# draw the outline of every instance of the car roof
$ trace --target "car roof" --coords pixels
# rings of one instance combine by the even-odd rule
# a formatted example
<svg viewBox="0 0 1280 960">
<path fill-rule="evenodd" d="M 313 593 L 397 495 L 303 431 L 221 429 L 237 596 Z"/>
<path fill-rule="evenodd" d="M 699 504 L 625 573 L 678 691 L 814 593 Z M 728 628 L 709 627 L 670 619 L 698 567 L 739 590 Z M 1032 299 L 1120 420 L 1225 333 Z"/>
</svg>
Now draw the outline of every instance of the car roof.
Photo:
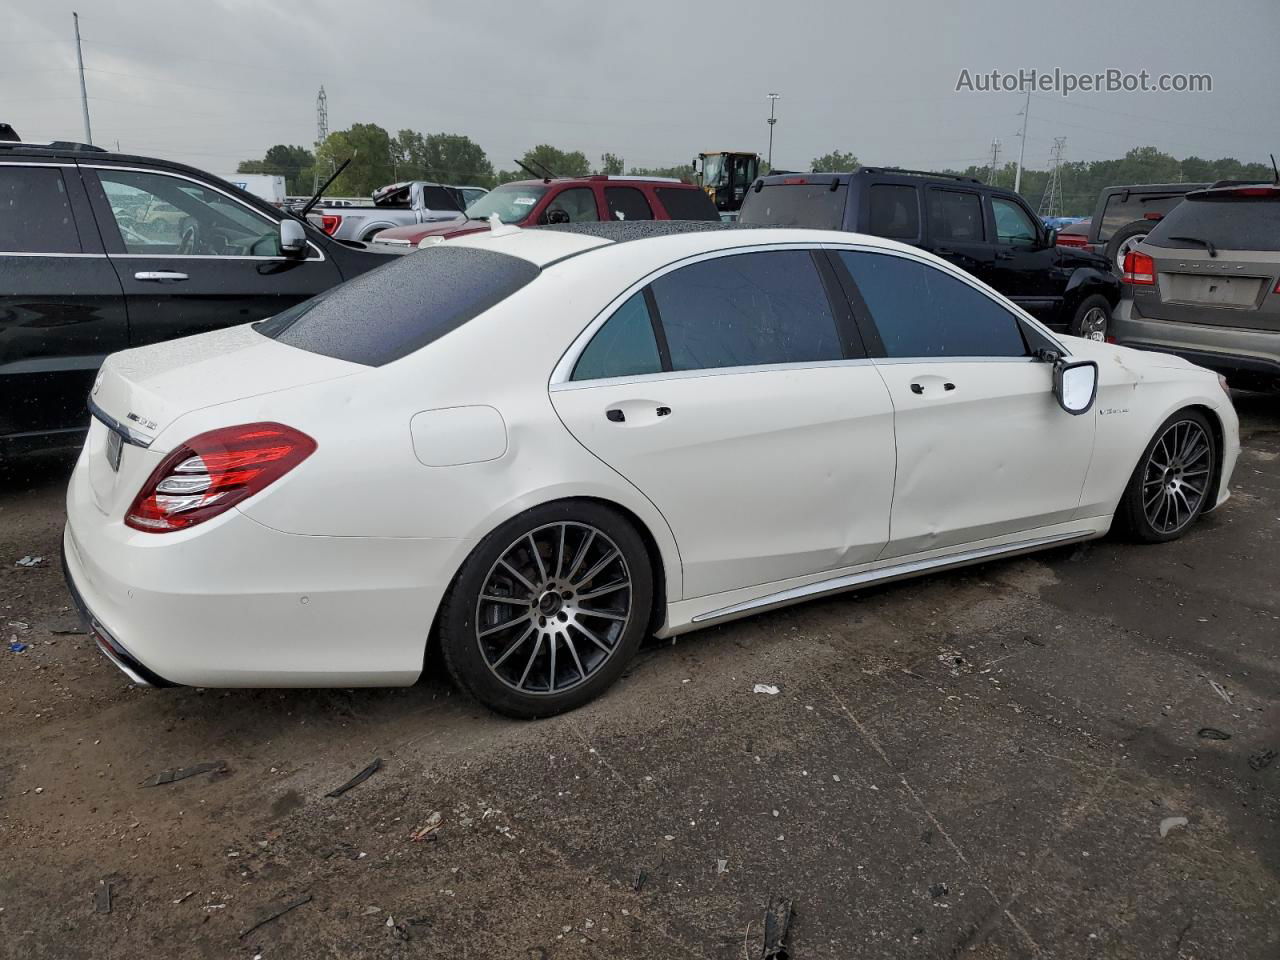
<svg viewBox="0 0 1280 960">
<path fill-rule="evenodd" d="M 1105 187 L 1103 193 L 1121 193 L 1125 192 L 1142 194 L 1147 193 L 1184 193 L 1197 189 L 1201 189 L 1211 185 L 1207 183 L 1175 183 L 1153 184 L 1116 185 Z"/>
<path fill-rule="evenodd" d="M 542 185 L 587 184 L 598 182 L 607 182 L 661 185 L 665 188 L 700 189 L 695 185 L 676 178 L 652 176 L 637 176 L 594 174 L 580 177 L 561 177 L 517 180 L 497 185 L 494 189 L 508 186 L 527 187 Z"/>
</svg>

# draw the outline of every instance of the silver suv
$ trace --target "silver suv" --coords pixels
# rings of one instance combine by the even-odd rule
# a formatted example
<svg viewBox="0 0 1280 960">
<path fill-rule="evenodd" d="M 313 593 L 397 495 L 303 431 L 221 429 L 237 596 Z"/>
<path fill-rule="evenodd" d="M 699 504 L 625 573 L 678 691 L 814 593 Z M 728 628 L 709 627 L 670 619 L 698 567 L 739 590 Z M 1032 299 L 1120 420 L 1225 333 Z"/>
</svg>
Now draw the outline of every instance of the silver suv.
<svg viewBox="0 0 1280 960">
<path fill-rule="evenodd" d="M 1123 279 L 1128 295 L 1117 306 L 1108 332 L 1119 344 L 1172 353 L 1227 375 L 1233 386 L 1272 391 L 1280 390 L 1280 182 L 1273 184 L 1226 184 L 1192 192 L 1154 227 L 1147 237 L 1125 255 Z"/>
</svg>

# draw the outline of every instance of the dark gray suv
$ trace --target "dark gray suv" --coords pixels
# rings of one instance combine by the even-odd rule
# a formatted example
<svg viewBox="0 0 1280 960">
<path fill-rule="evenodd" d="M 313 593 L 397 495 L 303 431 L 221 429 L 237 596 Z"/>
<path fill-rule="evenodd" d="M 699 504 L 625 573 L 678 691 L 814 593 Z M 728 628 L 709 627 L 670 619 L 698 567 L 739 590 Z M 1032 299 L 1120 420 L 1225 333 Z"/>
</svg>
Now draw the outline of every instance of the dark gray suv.
<svg viewBox="0 0 1280 960">
<path fill-rule="evenodd" d="M 1123 280 L 1133 295 L 1122 300 L 1114 314 L 1109 333 L 1117 342 L 1134 347 L 1173 353 L 1227 375 L 1233 385 L 1250 389 L 1280 390 L 1280 183 L 1217 186 L 1187 194 L 1125 257 Z"/>
</svg>

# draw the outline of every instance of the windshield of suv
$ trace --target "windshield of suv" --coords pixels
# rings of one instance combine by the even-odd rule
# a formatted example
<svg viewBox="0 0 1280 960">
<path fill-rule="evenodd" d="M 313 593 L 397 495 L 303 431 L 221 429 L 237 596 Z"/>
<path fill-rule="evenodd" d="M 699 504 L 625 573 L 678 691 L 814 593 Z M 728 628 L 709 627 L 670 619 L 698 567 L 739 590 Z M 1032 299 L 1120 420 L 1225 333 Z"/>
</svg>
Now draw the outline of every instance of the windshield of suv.
<svg viewBox="0 0 1280 960">
<path fill-rule="evenodd" d="M 740 212 L 738 222 L 742 224 L 803 227 L 819 229 L 841 229 L 848 185 L 841 182 L 834 191 L 829 181 L 821 183 L 783 184 L 766 184 L 758 191 L 753 188 L 747 190 Z"/>
<path fill-rule="evenodd" d="M 1146 243 L 1164 248 L 1208 250 L 1207 243 L 1216 249 L 1255 251 L 1280 251 L 1280 191 L 1273 197 L 1257 197 L 1221 196 L 1210 198 L 1189 197 L 1162 219 L 1146 238 Z"/>
<path fill-rule="evenodd" d="M 466 216 L 471 219 L 487 219 L 496 212 L 503 223 L 514 223 L 524 220 L 548 189 L 547 185 L 510 184 L 497 187 L 467 207 Z"/>
</svg>

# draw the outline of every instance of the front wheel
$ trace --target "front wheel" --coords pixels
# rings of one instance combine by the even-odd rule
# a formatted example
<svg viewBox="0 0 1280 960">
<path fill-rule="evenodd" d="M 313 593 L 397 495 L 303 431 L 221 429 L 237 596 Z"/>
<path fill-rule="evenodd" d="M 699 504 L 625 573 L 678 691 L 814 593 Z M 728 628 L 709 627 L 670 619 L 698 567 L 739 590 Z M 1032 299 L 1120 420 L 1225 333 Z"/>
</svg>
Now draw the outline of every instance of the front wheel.
<svg viewBox="0 0 1280 960">
<path fill-rule="evenodd" d="M 1151 543 L 1168 541 L 1179 538 L 1212 501 L 1213 492 L 1210 486 L 1214 477 L 1218 454 L 1214 434 L 1206 417 L 1196 410 L 1184 410 L 1175 414 L 1162 424 L 1146 448 L 1128 483 L 1117 512 L 1117 519 L 1138 540 Z"/>
<path fill-rule="evenodd" d="M 1106 339 L 1112 306 L 1105 296 L 1095 294 L 1087 297 L 1079 304 L 1068 326 L 1068 334 L 1103 343 Z"/>
<path fill-rule="evenodd" d="M 482 540 L 466 562 L 444 600 L 441 613 L 441 648 L 446 666 L 455 682 L 491 709 L 514 717 L 534 718 L 554 715 L 591 701 L 619 678 L 647 631 L 653 596 L 652 571 L 646 547 L 633 526 L 616 511 L 594 502 L 569 501 L 536 507 L 506 522 Z"/>
</svg>

